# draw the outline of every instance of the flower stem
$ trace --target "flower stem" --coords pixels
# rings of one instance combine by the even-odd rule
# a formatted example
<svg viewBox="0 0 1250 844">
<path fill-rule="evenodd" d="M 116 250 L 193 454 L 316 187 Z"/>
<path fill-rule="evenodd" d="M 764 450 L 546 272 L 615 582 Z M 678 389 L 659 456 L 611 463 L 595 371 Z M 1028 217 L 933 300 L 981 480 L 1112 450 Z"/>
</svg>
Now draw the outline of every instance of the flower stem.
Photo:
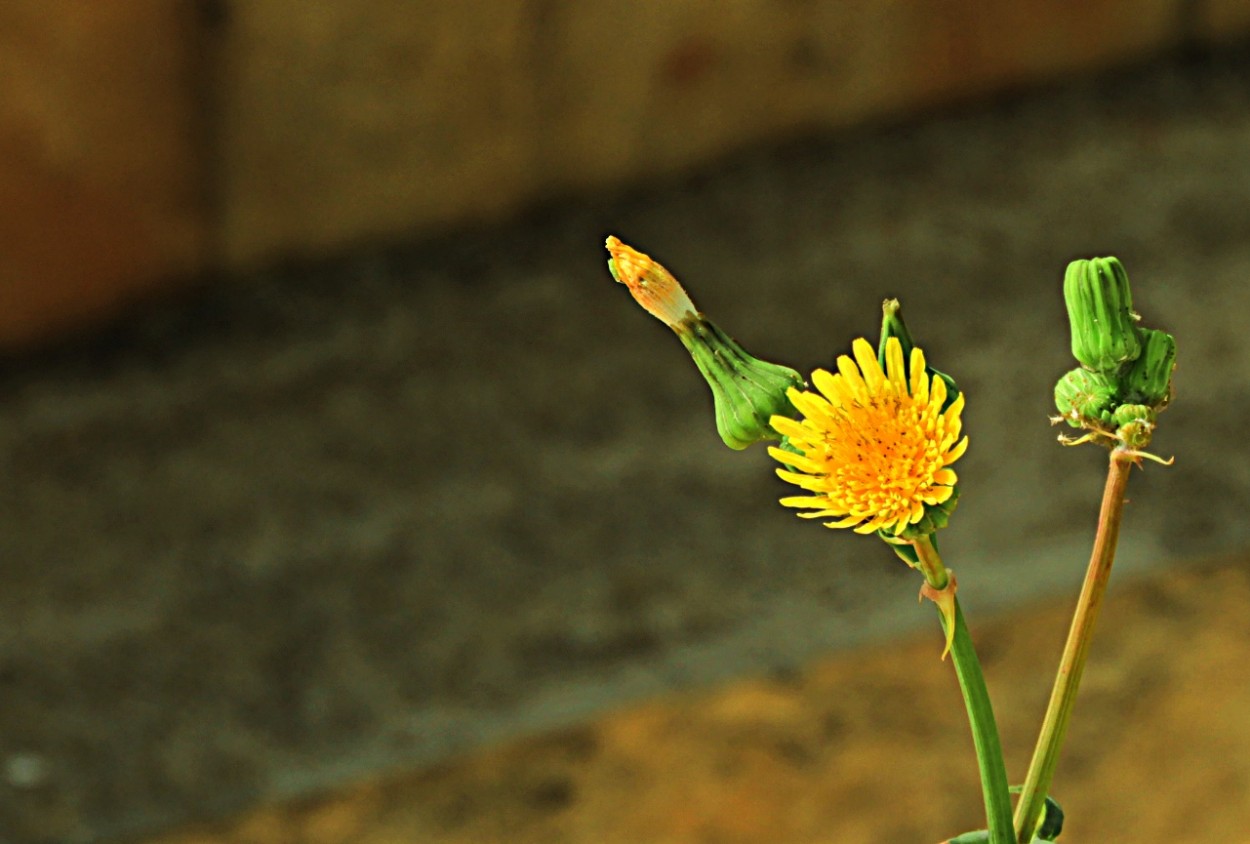
<svg viewBox="0 0 1250 844">
<path fill-rule="evenodd" d="M 1012 844 L 1013 836 L 1010 796 L 1000 740 L 990 700 L 978 658 L 959 603 L 955 598 L 953 620 L 941 615 L 943 627 L 954 624 L 950 653 L 964 699 L 975 748 L 985 805 L 990 844 Z M 944 578 L 948 574 L 929 536 L 913 543 L 920 561 L 920 567 L 927 579 L 932 572 Z M 930 586 L 941 589 L 947 584 L 930 582 Z"/>
<path fill-rule="evenodd" d="M 1100 607 L 1104 596 L 1115 554 L 1122 517 L 1125 491 L 1134 455 L 1122 447 L 1111 450 L 1109 467 L 1090 562 L 1074 614 L 1048 706 L 1015 813 L 1015 827 L 1018 844 L 1030 842 L 1044 807 L 1070 719 Z"/>
</svg>

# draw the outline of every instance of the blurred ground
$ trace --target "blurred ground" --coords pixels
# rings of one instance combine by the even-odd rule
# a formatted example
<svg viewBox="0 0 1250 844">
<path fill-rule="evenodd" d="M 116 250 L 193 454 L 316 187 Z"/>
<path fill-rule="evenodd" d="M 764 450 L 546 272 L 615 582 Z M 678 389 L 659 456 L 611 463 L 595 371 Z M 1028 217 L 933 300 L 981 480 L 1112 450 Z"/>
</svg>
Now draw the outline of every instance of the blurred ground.
<svg viewBox="0 0 1250 844">
<path fill-rule="evenodd" d="M 688 283 L 700 305 L 755 353 L 809 369 L 876 329 L 881 298 L 901 297 L 914 336 L 969 395 L 961 508 L 942 542 L 973 618 L 1079 584 L 1102 482 L 1103 459 L 1094 449 L 1060 450 L 1046 421 L 1053 380 L 1070 365 L 1058 280 L 1072 256 L 1115 253 L 1127 264 L 1144 317 L 1179 338 L 1178 397 L 1155 444 L 1179 463 L 1135 477 L 1117 573 L 1125 579 L 1247 547 L 1250 468 L 1241 439 L 1250 404 L 1250 347 L 1244 341 L 1250 277 L 1250 53 L 1242 51 L 1150 68 L 899 125 L 759 152 L 623 200 L 570 202 L 512 226 L 278 271 L 149 311 L 99 339 L 0 372 L 0 443 L 6 482 L 0 493 L 0 700 L 0 838 L 15 842 L 106 841 L 440 761 L 489 743 L 570 724 L 631 700 L 789 668 L 920 626 L 913 578 L 879 545 L 800 522 L 772 502 L 781 491 L 762 452 L 730 453 L 715 438 L 706 392 L 671 333 L 636 309 L 605 273 L 602 237 L 612 230 L 660 259 Z"/>
<path fill-rule="evenodd" d="M 290 805 L 266 807 L 239 820 L 152 839 L 148 844 L 373 844 L 414 841 L 442 844 L 762 844 L 930 842 L 978 826 L 983 816 L 974 759 L 952 669 L 937 659 L 942 643 L 934 633 L 833 658 L 767 679 L 739 681 L 714 691 L 659 700 L 577 726 L 464 757 L 422 773 L 390 777 Z M 1243 558 L 1156 577 L 1114 591 L 1103 614 L 1053 792 L 1065 808 L 1064 842 L 1245 842 L 1250 810 L 1250 681 L 1243 659 L 1250 645 L 1250 561 Z M 1074 599 L 973 623 L 1009 757 L 1009 777 L 1022 781 Z"/>
</svg>

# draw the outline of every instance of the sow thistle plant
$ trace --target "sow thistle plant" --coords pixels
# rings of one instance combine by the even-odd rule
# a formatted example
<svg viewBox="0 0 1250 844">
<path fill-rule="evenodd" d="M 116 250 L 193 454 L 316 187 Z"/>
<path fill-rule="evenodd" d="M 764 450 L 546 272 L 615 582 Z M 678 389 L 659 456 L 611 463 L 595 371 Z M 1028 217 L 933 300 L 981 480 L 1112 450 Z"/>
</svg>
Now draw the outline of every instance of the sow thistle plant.
<svg viewBox="0 0 1250 844">
<path fill-rule="evenodd" d="M 956 463 L 969 446 L 960 419 L 966 399 L 951 377 L 934 369 L 906 329 L 897 300 L 885 300 L 878 343 L 857 337 L 836 361 L 836 372 L 818 369 L 805 378 L 794 369 L 754 358 L 697 308 L 679 282 L 662 265 L 613 237 L 607 238 L 609 272 L 643 308 L 674 330 L 712 390 L 718 434 L 736 451 L 765 440 L 780 477 L 802 492 L 780 500 L 804 518 L 822 520 L 827 527 L 876 536 L 922 576 L 921 597 L 935 603 L 946 642 L 940 658 L 950 656 L 964 699 L 980 774 L 988 828 L 944 840 L 956 844 L 1020 844 L 1056 840 L 1063 828 L 1063 812 L 1049 792 L 1115 552 L 1129 471 L 1144 459 L 1165 462 L 1146 452 L 1160 413 L 1171 399 L 1176 344 L 1168 333 L 1142 326 L 1133 309 L 1127 274 L 1115 257 L 1072 261 L 1065 274 L 1064 293 L 1076 366 L 1055 385 L 1056 422 L 1083 432 L 1059 438 L 1066 445 L 1093 443 L 1109 448 L 1109 468 L 1091 558 L 1034 753 L 1022 786 L 1010 788 L 990 698 L 956 593 L 956 578 L 939 553 L 935 534 L 949 523 L 959 497 Z"/>
</svg>

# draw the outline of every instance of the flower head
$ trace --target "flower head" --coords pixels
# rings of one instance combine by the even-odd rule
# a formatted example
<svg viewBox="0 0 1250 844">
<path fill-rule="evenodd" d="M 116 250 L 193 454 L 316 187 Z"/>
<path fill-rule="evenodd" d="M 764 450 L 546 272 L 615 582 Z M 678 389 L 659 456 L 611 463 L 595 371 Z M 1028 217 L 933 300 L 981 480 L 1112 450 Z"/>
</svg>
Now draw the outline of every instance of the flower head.
<svg viewBox="0 0 1250 844">
<path fill-rule="evenodd" d="M 908 366 L 897 336 L 886 341 L 884 370 L 869 342 L 861 338 L 853 343 L 854 360 L 844 355 L 837 359 L 838 374 L 816 369 L 810 380 L 820 393 L 790 389 L 789 398 L 802 417 L 801 421 L 775 415 L 770 422 L 786 439 L 791 450 L 771 446 L 769 453 L 788 468 L 778 470 L 779 476 L 811 494 L 780 499 L 784 506 L 813 510 L 798 515 L 809 518 L 833 518 L 826 526 L 838 528 L 852 527 L 858 534 L 884 530 L 897 536 L 924 518 L 927 507 L 945 504 L 953 498 L 957 475 L 950 467 L 967 449 L 967 437 L 960 439 L 963 394 L 944 408 L 948 393 L 944 380 L 928 373 L 922 350 L 913 347 Z"/>
</svg>

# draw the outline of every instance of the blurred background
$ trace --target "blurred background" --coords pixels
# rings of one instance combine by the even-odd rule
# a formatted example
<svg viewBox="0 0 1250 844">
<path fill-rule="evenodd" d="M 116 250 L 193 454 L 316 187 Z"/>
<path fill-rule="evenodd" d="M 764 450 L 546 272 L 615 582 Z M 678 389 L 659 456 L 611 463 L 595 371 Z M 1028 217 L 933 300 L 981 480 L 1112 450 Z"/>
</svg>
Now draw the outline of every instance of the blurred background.
<svg viewBox="0 0 1250 844">
<path fill-rule="evenodd" d="M 1135 473 L 1116 576 L 1056 786 L 1074 841 L 1233 841 L 1250 822 L 1250 676 L 1246 675 L 1250 469 L 1241 439 L 1250 404 L 1250 6 L 1240 0 L 1087 0 L 1072 2 L 738 0 L 298 3 L 291 0 L 7 0 L 0 13 L 0 842 L 928 842 L 978 825 L 981 810 L 972 753 L 931 610 L 916 607 L 917 579 L 878 543 L 800 522 L 774 503 L 782 489 L 761 449 L 734 454 L 716 439 L 707 390 L 668 329 L 646 316 L 606 274 L 603 238 L 613 232 L 672 268 L 705 310 L 755 354 L 808 371 L 876 331 L 882 298 L 900 297 L 914 336 L 969 395 L 961 505 L 942 541 L 986 662 L 1014 780 L 1022 777 L 1091 540 L 1106 458 L 1095 448 L 1060 450 L 1048 424 L 1054 380 L 1071 365 L 1059 280 L 1072 257 L 1117 254 L 1133 277 L 1137 311 L 1179 338 L 1178 396 L 1154 444 L 1178 463 Z"/>
</svg>

